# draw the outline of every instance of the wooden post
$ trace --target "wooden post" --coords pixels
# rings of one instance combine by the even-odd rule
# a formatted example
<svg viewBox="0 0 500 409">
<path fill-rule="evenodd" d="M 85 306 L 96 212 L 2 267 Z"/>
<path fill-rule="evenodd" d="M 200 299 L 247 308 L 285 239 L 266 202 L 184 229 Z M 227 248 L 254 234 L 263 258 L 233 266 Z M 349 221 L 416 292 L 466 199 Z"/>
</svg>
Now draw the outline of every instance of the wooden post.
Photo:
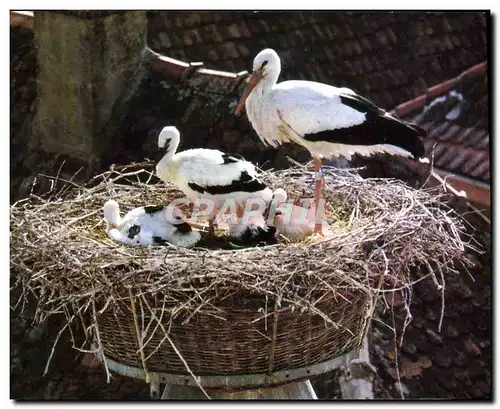
<svg viewBox="0 0 500 409">
<path fill-rule="evenodd" d="M 373 388 L 373 381 L 377 370 L 371 365 L 369 355 L 368 337 L 365 336 L 362 347 L 359 351 L 358 357 L 353 359 L 353 354 L 347 354 L 343 356 L 345 364 L 342 367 L 339 381 L 342 399 L 351 399 L 355 400 L 366 399 L 374 399 Z"/>
<path fill-rule="evenodd" d="M 132 12 L 71 11 L 65 12 L 35 11 L 35 38 L 38 54 L 37 110 L 33 125 L 33 135 L 29 141 L 29 147 L 47 154 L 65 158 L 86 168 L 87 173 L 91 173 L 111 146 L 111 139 L 125 111 L 128 98 L 134 94 L 146 68 L 146 12 Z"/>
</svg>

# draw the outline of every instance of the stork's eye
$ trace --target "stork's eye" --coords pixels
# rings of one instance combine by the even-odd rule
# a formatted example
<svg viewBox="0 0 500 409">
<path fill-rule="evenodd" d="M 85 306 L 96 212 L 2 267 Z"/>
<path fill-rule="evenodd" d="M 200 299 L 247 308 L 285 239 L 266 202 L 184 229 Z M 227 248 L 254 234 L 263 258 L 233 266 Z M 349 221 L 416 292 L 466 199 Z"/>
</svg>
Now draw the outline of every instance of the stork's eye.
<svg viewBox="0 0 500 409">
<path fill-rule="evenodd" d="M 263 62 L 260 68 L 261 69 L 262 69 L 268 64 L 268 60 L 267 60 Z"/>
</svg>

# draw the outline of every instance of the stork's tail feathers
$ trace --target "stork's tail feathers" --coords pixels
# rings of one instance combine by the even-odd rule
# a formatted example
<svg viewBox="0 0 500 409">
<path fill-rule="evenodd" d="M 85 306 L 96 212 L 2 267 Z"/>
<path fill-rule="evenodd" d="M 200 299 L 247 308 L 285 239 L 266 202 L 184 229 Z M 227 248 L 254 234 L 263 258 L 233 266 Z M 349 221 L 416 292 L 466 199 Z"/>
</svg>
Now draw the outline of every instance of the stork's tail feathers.
<svg viewBox="0 0 500 409">
<path fill-rule="evenodd" d="M 425 155 L 425 149 L 421 138 L 425 137 L 427 133 L 426 130 L 417 125 L 406 122 L 390 114 L 385 115 L 380 117 L 380 125 L 384 132 L 385 139 L 384 143 L 387 144 L 402 148 L 412 154 L 414 158 L 418 159 Z"/>
</svg>

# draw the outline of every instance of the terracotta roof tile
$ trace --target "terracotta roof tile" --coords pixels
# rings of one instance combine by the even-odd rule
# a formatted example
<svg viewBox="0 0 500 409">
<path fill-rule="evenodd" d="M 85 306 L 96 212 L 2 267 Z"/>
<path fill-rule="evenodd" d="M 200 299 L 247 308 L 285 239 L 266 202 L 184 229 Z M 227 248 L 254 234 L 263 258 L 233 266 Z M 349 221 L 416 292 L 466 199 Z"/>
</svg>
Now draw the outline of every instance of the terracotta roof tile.
<svg viewBox="0 0 500 409">
<path fill-rule="evenodd" d="M 489 162 L 485 160 L 480 163 L 472 170 L 470 170 L 470 172 L 471 176 L 478 179 L 482 178 L 487 179 L 485 178 L 489 179 L 490 177 L 489 168 L 490 170 Z"/>
<path fill-rule="evenodd" d="M 483 61 L 486 57 L 486 36 L 477 35 L 486 27 L 486 16 L 482 12 L 459 13 L 431 13 L 309 12 L 189 12 L 168 11 L 164 12 L 148 12 L 149 19 L 148 38 L 152 48 L 166 55 L 177 56 L 181 48 L 189 61 L 209 61 L 215 69 L 230 70 L 250 70 L 252 56 L 265 47 L 275 48 L 281 56 L 287 51 L 293 58 L 282 58 L 283 79 L 313 78 L 341 86 L 348 86 L 365 94 L 383 107 L 390 108 L 415 97 L 425 89 L 459 73 L 470 65 Z M 161 33 L 177 34 L 177 38 L 183 38 L 187 25 L 175 25 L 171 22 L 180 20 L 196 21 L 188 27 L 197 31 L 205 46 L 197 48 L 190 36 L 183 44 L 161 41 Z M 210 52 L 212 44 L 225 41 L 233 42 L 237 51 L 241 43 L 248 50 L 237 57 L 235 53 Z M 445 50 L 440 49 L 441 44 L 445 44 Z M 242 34 L 248 31 L 252 36 Z M 203 17 L 193 17 L 199 14 Z"/>
<path fill-rule="evenodd" d="M 461 269 L 459 275 L 450 274 L 447 278 L 445 290 L 445 306 L 442 332 L 437 331 L 441 312 L 441 298 L 431 279 L 422 280 L 414 286 L 411 307 L 413 318 L 405 332 L 402 348 L 398 348 L 401 378 L 410 392 L 410 398 L 452 398 L 456 399 L 491 398 L 492 394 L 491 375 L 492 371 L 491 362 L 491 281 L 489 266 L 489 256 L 485 254 L 479 258 L 470 272 L 473 276 L 475 281 L 469 278 L 468 273 Z M 397 377 L 393 355 L 394 344 L 391 340 L 392 331 L 382 324 L 374 323 L 374 346 L 372 350 L 372 361 L 377 367 L 381 378 L 389 377 L 396 383 Z M 396 320 L 401 319 L 402 312 L 396 311 Z M 393 398 L 399 398 L 398 394 L 394 392 Z M 489 239 L 486 234 L 481 241 Z M 387 379 L 384 384 L 391 384 Z M 384 314 L 378 317 L 383 320 Z"/>
<path fill-rule="evenodd" d="M 486 63 L 482 65 L 473 67 L 460 76 L 429 89 L 426 98 L 427 105 L 424 109 L 418 108 L 406 114 L 406 118 L 429 130 L 428 140 L 444 147 L 434 151 L 436 165 L 448 171 L 484 182 L 489 184 L 489 159 L 490 155 L 488 121 L 489 113 Z M 473 170 L 480 165 L 480 171 Z M 432 143 L 426 143 L 427 148 Z"/>
</svg>

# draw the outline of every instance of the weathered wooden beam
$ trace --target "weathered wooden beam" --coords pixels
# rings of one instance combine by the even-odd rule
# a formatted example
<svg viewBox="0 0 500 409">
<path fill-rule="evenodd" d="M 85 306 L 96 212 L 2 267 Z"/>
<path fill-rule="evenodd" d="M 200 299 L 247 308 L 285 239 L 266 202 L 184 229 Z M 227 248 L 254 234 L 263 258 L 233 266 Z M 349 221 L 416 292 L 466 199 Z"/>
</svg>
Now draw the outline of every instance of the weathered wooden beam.
<svg viewBox="0 0 500 409">
<path fill-rule="evenodd" d="M 490 207 L 491 205 L 491 193 L 489 184 L 475 180 L 444 170 L 437 168 L 433 168 L 433 175 L 440 183 L 445 183 L 450 191 L 450 184 L 453 189 L 452 193 L 459 195 L 463 192 L 467 200 Z"/>
<path fill-rule="evenodd" d="M 126 110 L 126 102 L 135 92 L 146 70 L 145 54 L 146 46 L 146 12 L 110 12 L 88 15 L 81 11 L 76 15 L 38 10 L 35 14 L 35 39 L 38 51 L 37 111 L 35 116 L 30 144 L 39 151 L 66 157 L 88 169 L 100 161 L 106 151 L 111 148 L 111 138 Z"/>
<path fill-rule="evenodd" d="M 368 338 L 365 336 L 362 347 L 359 350 L 357 358 L 349 354 L 344 355 L 345 363 L 341 370 L 341 374 L 339 378 L 339 384 L 340 386 L 342 399 L 351 400 L 374 399 L 373 388 L 373 383 L 376 373 L 376 369 L 371 365 L 369 355 Z"/>
<path fill-rule="evenodd" d="M 464 198 L 468 201 L 489 207 L 491 206 L 491 199 L 490 184 L 462 176 L 440 168 L 428 164 L 415 161 L 408 158 L 400 158 L 400 160 L 413 170 L 421 174 L 430 175 L 427 182 L 428 186 L 433 186 L 440 185 L 448 191 L 458 197 Z"/>
<path fill-rule="evenodd" d="M 244 390 L 235 392 L 231 392 L 218 390 L 208 390 L 207 392 L 211 399 L 220 400 L 317 400 L 316 394 L 309 380 L 300 382 L 295 382 L 271 388 L 265 388 Z M 203 400 L 207 399 L 201 390 L 196 387 L 179 385 L 167 384 L 161 398 L 163 400 Z"/>
</svg>

